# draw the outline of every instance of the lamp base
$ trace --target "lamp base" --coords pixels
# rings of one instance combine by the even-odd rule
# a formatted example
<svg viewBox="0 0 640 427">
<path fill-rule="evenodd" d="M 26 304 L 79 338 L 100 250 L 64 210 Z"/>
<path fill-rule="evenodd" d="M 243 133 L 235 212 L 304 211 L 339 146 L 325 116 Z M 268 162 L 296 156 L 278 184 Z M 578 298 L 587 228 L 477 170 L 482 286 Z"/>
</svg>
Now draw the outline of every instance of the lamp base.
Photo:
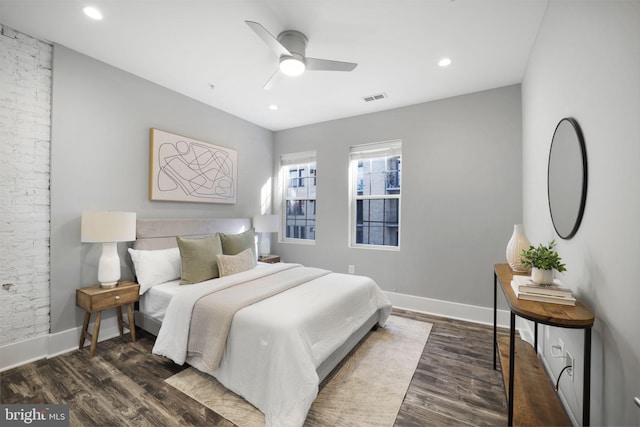
<svg viewBox="0 0 640 427">
<path fill-rule="evenodd" d="M 115 282 L 111 283 L 100 283 L 100 288 L 104 288 L 108 289 L 109 288 L 113 288 L 117 286 L 118 284 L 118 282 Z"/>
<path fill-rule="evenodd" d="M 117 242 L 104 242 L 102 252 L 98 265 L 98 280 L 101 288 L 112 288 L 116 286 L 121 276 L 120 271 L 120 261 L 117 250 Z"/>
<path fill-rule="evenodd" d="M 259 232 L 259 237 L 258 252 L 259 256 L 267 256 L 270 254 L 271 238 L 271 233 L 269 232 L 261 232 L 260 234 Z"/>
</svg>

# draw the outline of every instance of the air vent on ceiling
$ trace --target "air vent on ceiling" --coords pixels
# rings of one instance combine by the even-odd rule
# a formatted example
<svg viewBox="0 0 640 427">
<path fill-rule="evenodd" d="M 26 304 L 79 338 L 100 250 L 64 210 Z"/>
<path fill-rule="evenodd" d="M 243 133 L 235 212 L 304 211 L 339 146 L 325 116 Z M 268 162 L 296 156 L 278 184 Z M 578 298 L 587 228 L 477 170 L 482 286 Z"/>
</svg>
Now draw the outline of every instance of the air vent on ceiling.
<svg viewBox="0 0 640 427">
<path fill-rule="evenodd" d="M 369 102 L 376 101 L 382 99 L 387 98 L 387 94 L 385 93 L 382 93 L 373 95 L 367 96 L 362 98 L 365 102 Z"/>
</svg>

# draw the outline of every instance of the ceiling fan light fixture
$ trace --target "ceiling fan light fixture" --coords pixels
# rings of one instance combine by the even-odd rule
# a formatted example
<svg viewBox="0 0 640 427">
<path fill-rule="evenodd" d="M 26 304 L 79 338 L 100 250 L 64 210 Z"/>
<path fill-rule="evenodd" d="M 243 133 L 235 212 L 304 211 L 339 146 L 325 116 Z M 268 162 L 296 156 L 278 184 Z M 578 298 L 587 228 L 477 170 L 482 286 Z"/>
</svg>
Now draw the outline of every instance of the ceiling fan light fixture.
<svg viewBox="0 0 640 427">
<path fill-rule="evenodd" d="M 294 57 L 282 57 L 280 61 L 280 65 L 279 66 L 282 73 L 288 76 L 299 76 L 304 72 L 306 67 L 304 61 Z"/>
</svg>

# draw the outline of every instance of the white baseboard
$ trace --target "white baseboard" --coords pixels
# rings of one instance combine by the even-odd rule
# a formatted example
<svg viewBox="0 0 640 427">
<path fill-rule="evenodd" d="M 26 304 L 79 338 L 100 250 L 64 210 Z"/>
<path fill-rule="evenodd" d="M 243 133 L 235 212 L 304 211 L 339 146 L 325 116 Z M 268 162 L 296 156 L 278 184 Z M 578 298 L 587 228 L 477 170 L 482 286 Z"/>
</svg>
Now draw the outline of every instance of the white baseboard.
<svg viewBox="0 0 640 427">
<path fill-rule="evenodd" d="M 443 317 L 483 324 L 493 325 L 493 308 L 482 307 L 440 300 L 384 291 L 385 294 L 395 308 L 405 309 Z M 497 312 L 497 325 L 500 327 L 509 327 L 509 311 L 499 309 Z"/>
<path fill-rule="evenodd" d="M 0 347 L 0 372 L 11 369 L 18 366 L 45 358 L 49 358 L 78 349 L 82 327 L 78 327 L 55 333 L 51 333 L 19 342 L 8 344 Z M 104 319 L 101 324 L 98 342 L 110 339 L 119 335 L 119 331 L 116 318 L 111 319 Z M 87 341 L 85 348 L 89 347 L 90 343 Z M 91 323 L 89 327 L 90 332 L 93 326 Z"/>
</svg>

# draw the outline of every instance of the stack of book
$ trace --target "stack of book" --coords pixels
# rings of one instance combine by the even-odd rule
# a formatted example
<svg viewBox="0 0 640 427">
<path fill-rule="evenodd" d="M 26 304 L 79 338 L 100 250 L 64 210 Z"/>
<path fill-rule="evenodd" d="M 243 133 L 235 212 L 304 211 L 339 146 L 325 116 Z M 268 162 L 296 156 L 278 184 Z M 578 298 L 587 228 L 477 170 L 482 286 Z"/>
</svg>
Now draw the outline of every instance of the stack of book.
<svg viewBox="0 0 640 427">
<path fill-rule="evenodd" d="M 576 306 L 576 299 L 573 297 L 570 289 L 563 286 L 559 280 L 555 279 L 552 285 L 538 285 L 533 282 L 531 276 L 519 276 L 515 275 L 510 283 L 517 298 L 526 300 Z"/>
</svg>

